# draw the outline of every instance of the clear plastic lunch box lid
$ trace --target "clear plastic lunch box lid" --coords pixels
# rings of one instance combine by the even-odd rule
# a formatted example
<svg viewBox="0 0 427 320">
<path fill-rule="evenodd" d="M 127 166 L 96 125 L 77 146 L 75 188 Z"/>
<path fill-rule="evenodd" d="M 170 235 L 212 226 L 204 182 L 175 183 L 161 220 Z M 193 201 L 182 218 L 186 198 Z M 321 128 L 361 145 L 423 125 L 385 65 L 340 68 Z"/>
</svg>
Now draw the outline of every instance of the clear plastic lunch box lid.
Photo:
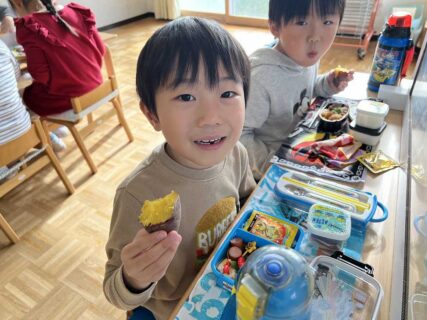
<svg viewBox="0 0 427 320">
<path fill-rule="evenodd" d="M 360 270 L 356 267 L 331 257 L 323 256 L 317 256 L 311 263 L 311 267 L 314 269 L 315 287 L 311 303 L 311 319 L 321 320 L 326 319 L 333 319 L 338 320 L 343 319 L 376 319 L 384 293 L 382 288 L 378 281 L 371 276 Z"/>
</svg>

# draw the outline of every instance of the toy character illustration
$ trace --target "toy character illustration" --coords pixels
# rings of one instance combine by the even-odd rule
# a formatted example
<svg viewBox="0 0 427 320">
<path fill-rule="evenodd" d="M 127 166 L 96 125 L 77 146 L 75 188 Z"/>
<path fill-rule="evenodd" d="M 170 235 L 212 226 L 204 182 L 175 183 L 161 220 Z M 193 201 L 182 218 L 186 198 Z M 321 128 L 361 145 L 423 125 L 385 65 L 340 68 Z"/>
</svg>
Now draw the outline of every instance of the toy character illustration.
<svg viewBox="0 0 427 320">
<path fill-rule="evenodd" d="M 293 108 L 293 113 L 294 115 L 297 114 L 302 117 L 307 111 L 309 109 L 310 101 L 309 97 L 307 95 L 307 89 L 304 89 L 300 94 L 300 99 L 299 103 L 296 103 Z"/>
</svg>

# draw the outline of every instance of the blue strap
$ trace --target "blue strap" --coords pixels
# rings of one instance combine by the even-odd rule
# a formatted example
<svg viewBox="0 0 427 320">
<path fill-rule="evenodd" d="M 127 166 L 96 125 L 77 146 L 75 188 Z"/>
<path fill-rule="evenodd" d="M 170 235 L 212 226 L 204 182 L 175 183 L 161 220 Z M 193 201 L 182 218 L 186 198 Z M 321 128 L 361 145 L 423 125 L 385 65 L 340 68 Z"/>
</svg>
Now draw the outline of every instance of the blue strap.
<svg viewBox="0 0 427 320">
<path fill-rule="evenodd" d="M 220 320 L 232 320 L 236 318 L 236 295 L 234 294 L 232 294 L 229 299 L 223 310 Z"/>
</svg>

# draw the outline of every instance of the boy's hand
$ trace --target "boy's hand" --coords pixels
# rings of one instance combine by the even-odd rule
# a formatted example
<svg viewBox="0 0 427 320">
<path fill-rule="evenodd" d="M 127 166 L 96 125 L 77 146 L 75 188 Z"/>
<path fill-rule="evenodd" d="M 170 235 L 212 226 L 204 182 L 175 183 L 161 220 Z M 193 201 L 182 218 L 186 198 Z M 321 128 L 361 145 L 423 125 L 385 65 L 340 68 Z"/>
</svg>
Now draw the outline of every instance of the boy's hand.
<svg viewBox="0 0 427 320">
<path fill-rule="evenodd" d="M 168 233 L 164 231 L 160 231 L 152 233 L 148 233 L 145 229 L 141 229 L 137 233 L 132 241 L 124 247 L 121 252 L 121 257 L 123 265 L 123 275 L 126 284 L 130 285 L 133 289 L 140 290 L 147 288 L 150 284 L 159 280 L 163 277 L 168 267 L 175 255 L 182 238 L 175 230 Z"/>
<path fill-rule="evenodd" d="M 336 70 L 331 70 L 327 76 L 327 80 L 329 85 L 334 91 L 339 92 L 344 90 L 348 85 L 349 81 L 353 80 L 354 76 L 354 72 L 353 70 L 345 71 L 341 71 L 337 72 Z"/>
</svg>

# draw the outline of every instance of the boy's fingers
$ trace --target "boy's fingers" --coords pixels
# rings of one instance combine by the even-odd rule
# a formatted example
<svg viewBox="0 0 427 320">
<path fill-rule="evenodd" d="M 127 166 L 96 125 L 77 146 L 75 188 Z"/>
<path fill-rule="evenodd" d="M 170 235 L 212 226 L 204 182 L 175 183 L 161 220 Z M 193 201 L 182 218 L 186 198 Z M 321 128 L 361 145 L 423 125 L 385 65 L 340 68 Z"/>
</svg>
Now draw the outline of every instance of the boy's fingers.
<svg viewBox="0 0 427 320">
<path fill-rule="evenodd" d="M 156 263 L 165 255 L 171 255 L 173 258 L 179 245 L 181 241 L 181 236 L 174 231 L 170 232 L 167 238 L 156 244 L 148 250 L 139 256 L 135 257 L 133 263 L 137 265 L 139 270 L 144 270 L 149 266 Z"/>
<path fill-rule="evenodd" d="M 150 259 L 144 260 L 142 256 L 135 259 L 138 260 L 142 260 L 136 264 L 140 266 L 145 265 L 137 272 L 143 277 L 150 275 L 151 281 L 157 281 L 161 279 L 164 275 L 167 269 L 174 257 L 177 249 L 181 241 L 181 238 L 178 234 L 177 237 L 172 235 L 169 240 L 170 242 L 170 246 L 162 247 L 163 251 L 157 252 L 157 254 L 150 257 Z M 160 244 L 155 246 L 161 247 Z"/>
<path fill-rule="evenodd" d="M 165 275 L 166 271 L 175 255 L 175 252 L 171 251 L 167 251 L 154 263 L 148 266 L 143 272 L 145 272 L 148 274 L 152 274 L 154 281 L 158 281 Z"/>
<path fill-rule="evenodd" d="M 149 234 L 145 229 L 140 229 L 134 237 L 133 241 L 126 245 L 122 250 L 122 255 L 128 258 L 133 258 L 137 256 L 142 252 L 150 248 L 167 237 L 167 233 L 164 231 L 160 231 Z"/>
</svg>

